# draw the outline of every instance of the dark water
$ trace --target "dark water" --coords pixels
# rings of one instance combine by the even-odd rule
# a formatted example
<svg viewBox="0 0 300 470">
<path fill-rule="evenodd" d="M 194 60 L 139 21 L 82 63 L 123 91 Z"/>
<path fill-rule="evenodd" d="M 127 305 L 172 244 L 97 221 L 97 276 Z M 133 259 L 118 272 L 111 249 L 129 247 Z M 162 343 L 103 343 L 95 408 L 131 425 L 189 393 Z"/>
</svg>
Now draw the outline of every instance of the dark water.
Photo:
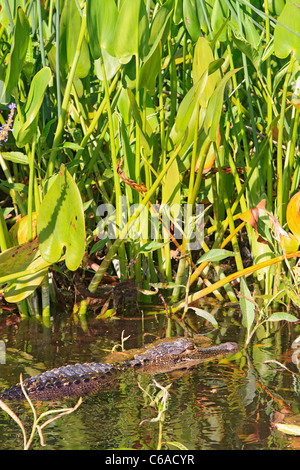
<svg viewBox="0 0 300 470">
<path fill-rule="evenodd" d="M 45 449 L 87 449 L 103 450 L 120 449 L 156 449 L 160 437 L 163 443 L 162 448 L 177 449 L 169 443 L 176 441 L 190 450 L 209 449 L 286 449 L 297 447 L 297 438 L 292 439 L 277 430 L 273 424 L 300 413 L 300 380 L 297 375 L 298 370 L 292 358 L 291 344 L 298 335 L 299 325 L 272 325 L 272 331 L 260 330 L 246 353 L 242 352 L 229 361 L 203 364 L 191 370 L 155 376 L 155 380 L 164 387 L 170 384 L 168 402 L 162 425 L 149 421 L 157 416 L 157 408 L 150 406 L 138 383 L 145 389 L 151 384 L 149 391 L 154 396 L 160 390 L 153 385 L 153 378 L 139 372 L 128 371 L 95 396 L 84 398 L 80 407 L 72 414 L 65 416 L 50 424 L 44 431 Z M 141 346 L 145 342 L 150 342 L 164 332 L 165 320 L 162 315 L 155 315 L 102 321 L 89 316 L 84 322 L 71 316 L 56 315 L 50 326 L 45 326 L 38 320 L 24 321 L 17 323 L 5 321 L 4 316 L 0 322 L 0 338 L 5 344 L 6 351 L 5 364 L 0 364 L 0 392 L 19 381 L 20 372 L 25 377 L 68 363 L 95 361 L 103 361 L 109 350 L 120 341 L 123 329 L 125 337 L 131 335 L 125 344 L 127 349 Z M 227 341 L 238 341 L 243 349 L 244 339 L 241 335 L 239 312 L 234 310 L 218 311 L 219 330 L 213 330 L 208 324 L 205 328 L 193 315 L 187 320 L 201 332 L 208 332 L 208 336 L 216 343 Z M 0 409 L 0 449 L 22 449 L 23 441 L 19 428 L 9 416 Z M 28 404 L 10 403 L 11 407 L 22 420 L 29 433 L 32 415 Z M 68 402 L 36 403 L 37 412 L 41 413 L 51 408 L 74 405 L 77 399 Z M 264 362 L 273 359 L 281 362 L 294 373 L 283 370 L 271 370 Z M 185 334 L 176 323 L 171 323 L 167 331 L 174 337 Z M 37 437 L 32 444 L 32 449 L 41 449 L 40 443 Z"/>
</svg>

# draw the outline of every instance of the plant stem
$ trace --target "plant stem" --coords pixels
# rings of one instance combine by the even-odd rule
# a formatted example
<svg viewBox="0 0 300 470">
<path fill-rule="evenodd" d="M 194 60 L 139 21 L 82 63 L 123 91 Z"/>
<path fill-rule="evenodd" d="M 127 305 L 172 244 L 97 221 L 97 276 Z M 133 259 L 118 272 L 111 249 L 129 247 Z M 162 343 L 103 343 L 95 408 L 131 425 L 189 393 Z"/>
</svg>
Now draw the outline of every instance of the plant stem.
<svg viewBox="0 0 300 470">
<path fill-rule="evenodd" d="M 231 274 L 223 279 L 220 280 L 210 286 L 203 289 L 202 290 L 190 295 L 187 300 L 189 304 L 204 297 L 218 289 L 226 284 L 231 282 L 236 279 L 242 276 L 246 276 L 266 267 L 279 263 L 287 259 L 295 257 L 300 257 L 300 251 L 290 253 L 276 257 L 249 267 L 235 273 Z M 169 308 L 169 313 L 173 314 L 184 308 L 186 304 L 186 300 L 184 300 L 179 302 L 172 307 Z"/>
<path fill-rule="evenodd" d="M 53 148 L 58 147 L 61 141 L 62 135 L 67 114 L 68 107 L 74 78 L 78 62 L 80 55 L 81 47 L 85 36 L 86 28 L 86 13 L 84 9 L 82 18 L 82 22 L 75 53 L 73 63 L 69 75 L 62 104 L 62 108 L 61 113 L 59 117 L 57 126 L 53 142 Z M 49 178 L 52 174 L 54 170 L 56 155 L 56 150 L 51 152 L 47 168 L 46 177 Z"/>
<path fill-rule="evenodd" d="M 280 224 L 283 225 L 284 215 L 286 208 L 282 206 L 287 202 L 283 200 L 283 191 L 284 187 L 283 174 L 283 162 L 282 151 L 284 128 L 284 121 L 285 117 L 286 105 L 287 91 L 289 82 L 293 68 L 295 56 L 292 54 L 285 78 L 282 94 L 282 100 L 281 104 L 280 117 L 278 125 L 278 133 L 277 156 L 277 203 L 278 219 Z"/>
<path fill-rule="evenodd" d="M 176 158 L 180 151 L 182 147 L 182 142 L 173 153 L 169 160 L 153 184 L 153 185 L 148 191 L 137 209 L 133 215 L 129 220 L 126 225 L 121 231 L 118 238 L 113 244 L 109 250 L 90 283 L 88 288 L 91 293 L 94 293 L 102 279 L 111 262 L 113 257 L 116 253 L 123 242 L 130 228 L 133 223 L 139 216 L 146 205 L 153 195 L 160 184 L 164 176 Z"/>
</svg>

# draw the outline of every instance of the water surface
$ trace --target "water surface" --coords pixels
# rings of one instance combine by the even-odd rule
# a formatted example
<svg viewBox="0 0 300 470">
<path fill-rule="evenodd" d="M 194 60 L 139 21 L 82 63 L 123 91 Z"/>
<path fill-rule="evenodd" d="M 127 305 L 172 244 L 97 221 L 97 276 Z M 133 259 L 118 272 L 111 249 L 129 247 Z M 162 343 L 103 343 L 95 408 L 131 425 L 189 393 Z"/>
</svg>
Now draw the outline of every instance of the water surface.
<svg viewBox="0 0 300 470">
<path fill-rule="evenodd" d="M 286 449 L 297 446 L 297 439 L 291 439 L 277 430 L 274 424 L 299 414 L 299 398 L 300 384 L 297 374 L 298 370 L 292 359 L 291 345 L 297 334 L 297 325 L 290 331 L 287 324 L 268 332 L 262 330 L 249 349 L 237 355 L 234 360 L 202 364 L 191 370 L 157 375 L 154 380 L 166 388 L 170 383 L 168 405 L 161 430 L 158 422 L 151 422 L 157 415 L 157 410 L 149 404 L 141 388 L 147 389 L 150 384 L 150 393 L 155 394 L 160 390 L 153 385 L 153 378 L 139 371 L 127 371 L 94 396 L 84 397 L 83 402 L 77 411 L 50 424 L 44 431 L 46 449 L 60 450 L 67 449 L 97 450 L 126 449 L 157 449 L 160 431 L 164 448 L 175 449 L 170 443 L 178 442 L 190 450 L 211 449 Z M 141 347 L 145 342 L 149 343 L 165 332 L 165 322 L 161 314 L 147 317 L 116 319 L 104 321 L 89 317 L 84 322 L 70 315 L 57 315 L 48 328 L 36 319 L 16 323 L 2 319 L 0 326 L 0 339 L 5 343 L 6 353 L 5 364 L 0 364 L 0 391 L 18 382 L 21 372 L 24 378 L 67 363 L 103 361 L 113 346 L 120 343 L 122 332 L 130 337 L 125 343 L 126 348 Z M 218 312 L 219 330 L 213 330 L 199 322 L 199 332 L 207 332 L 215 344 L 225 341 L 237 341 L 243 350 L 244 339 L 241 334 L 239 313 L 234 310 L 226 310 Z M 19 428 L 8 415 L 0 410 L 0 449 L 21 449 L 23 443 Z M 13 402 L 9 404 L 29 430 L 32 417 L 28 404 Z M 41 402 L 35 404 L 39 413 L 50 408 L 74 405 L 77 399 L 53 403 Z M 265 361 L 275 359 L 282 363 L 294 373 L 283 370 L 271 370 Z M 178 324 L 169 325 L 168 331 L 173 337 L 185 334 Z M 38 437 L 31 448 L 41 449 Z M 198 320 L 192 316 L 189 321 L 195 327 Z"/>
</svg>

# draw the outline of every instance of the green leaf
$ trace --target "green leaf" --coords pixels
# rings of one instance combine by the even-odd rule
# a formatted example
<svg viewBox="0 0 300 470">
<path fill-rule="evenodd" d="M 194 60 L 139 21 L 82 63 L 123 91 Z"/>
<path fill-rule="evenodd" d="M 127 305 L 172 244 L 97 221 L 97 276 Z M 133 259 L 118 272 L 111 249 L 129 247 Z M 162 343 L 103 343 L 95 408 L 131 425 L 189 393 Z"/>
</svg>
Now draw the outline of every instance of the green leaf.
<svg viewBox="0 0 300 470">
<path fill-rule="evenodd" d="M 240 290 L 241 294 L 240 299 L 240 305 L 243 317 L 242 322 L 243 326 L 247 329 L 248 337 L 250 332 L 254 321 L 255 315 L 255 304 L 253 303 L 251 293 L 249 289 L 244 278 L 245 277 L 241 277 L 240 284 Z"/>
<path fill-rule="evenodd" d="M 208 68 L 202 75 L 200 80 L 192 87 L 190 89 L 185 96 L 179 106 L 175 122 L 173 126 L 170 134 L 170 138 L 173 144 L 173 145 L 177 145 L 184 139 L 192 118 L 194 112 L 196 115 L 196 104 L 201 101 L 205 87 L 207 83 L 208 75 Z"/>
<path fill-rule="evenodd" d="M 101 52 L 101 48 L 104 48 L 112 57 L 114 54 L 114 43 L 115 29 L 118 16 L 118 10 L 114 0 L 87 0 L 86 8 L 87 22 L 87 28 L 90 41 L 89 41 L 91 53 L 94 60 L 99 59 Z"/>
<path fill-rule="evenodd" d="M 137 253 L 142 254 L 140 253 L 144 253 L 146 254 L 155 251 L 159 249 L 168 243 L 170 242 L 166 242 L 164 243 L 162 242 L 151 241 L 144 244 L 144 245 L 139 248 Z"/>
<path fill-rule="evenodd" d="M 35 132 L 36 134 L 39 111 L 43 101 L 46 89 L 52 77 L 51 71 L 49 67 L 44 67 L 33 78 L 24 108 L 25 121 L 21 128 L 19 120 L 17 117 L 14 126 L 14 133 L 16 140 L 17 147 L 22 147 L 31 142 Z"/>
<path fill-rule="evenodd" d="M 170 14 L 172 14 L 173 10 L 169 10 L 164 7 L 160 7 L 157 11 L 151 23 L 149 42 L 151 46 L 158 42 L 158 36 L 160 41 L 164 44 L 168 36 L 170 29 Z M 162 31 L 162 36 L 160 35 Z"/>
<path fill-rule="evenodd" d="M 65 261 L 67 268 L 74 271 L 78 268 L 82 260 L 85 249 L 85 235 L 84 212 L 81 197 L 77 185 L 63 164 L 60 169 L 51 186 L 41 204 L 37 222 L 37 231 L 40 244 L 40 251 L 43 258 L 50 263 L 55 263 L 59 261 L 65 247 Z"/>
<path fill-rule="evenodd" d="M 233 252 L 228 250 L 222 249 L 213 249 L 201 256 L 197 262 L 197 264 L 199 264 L 203 262 L 213 262 L 220 261 L 228 257 L 235 256 L 237 254 Z"/>
<path fill-rule="evenodd" d="M 31 295 L 42 282 L 48 271 L 48 268 L 44 269 L 40 269 L 37 273 L 22 277 L 17 281 L 10 284 L 5 288 L 4 292 L 5 300 L 8 302 L 17 303 Z M 45 262 L 40 255 L 41 262 L 45 265 Z M 35 268 L 31 267 L 27 270 Z"/>
<path fill-rule="evenodd" d="M 102 58 L 104 65 L 105 72 L 107 80 L 111 80 L 114 76 L 119 68 L 120 68 L 120 64 L 119 60 L 115 57 L 109 54 L 105 48 L 101 48 Z M 103 81 L 103 73 L 101 63 L 101 59 L 98 59 L 94 61 L 95 71 L 98 78 L 102 81 Z"/>
<path fill-rule="evenodd" d="M 64 66 L 67 73 L 73 64 L 77 46 L 77 41 L 80 33 L 82 20 L 75 1 L 73 0 L 66 0 L 61 16 L 60 23 L 60 57 L 62 65 Z M 87 76 L 90 70 L 90 55 L 87 41 L 84 37 L 81 48 L 78 63 L 76 69 L 75 75 L 80 78 L 83 78 Z"/>
<path fill-rule="evenodd" d="M 195 47 L 193 65 L 192 74 L 193 72 L 193 83 L 196 84 L 200 80 L 203 75 L 215 61 L 213 53 L 207 39 L 203 37 L 199 37 Z M 206 107 L 209 99 L 213 93 L 217 83 L 220 79 L 220 74 L 219 70 L 217 70 L 207 77 L 204 91 L 201 97 L 200 104 L 205 107 Z M 217 63 L 218 67 L 224 62 L 222 61 Z"/>
<path fill-rule="evenodd" d="M 164 182 L 162 189 L 162 205 L 168 205 L 168 208 L 173 211 L 170 215 L 176 219 L 179 214 L 181 203 L 181 192 L 180 175 L 177 162 L 178 161 L 174 160 L 167 172 L 165 177 Z"/>
<path fill-rule="evenodd" d="M 30 31 L 30 28 L 28 20 L 24 12 L 20 6 L 17 11 L 15 28 L 14 31 L 14 36 L 13 40 L 9 59 L 7 72 L 5 82 L 5 86 L 2 95 L 6 94 L 6 99 L 8 99 L 10 93 L 13 89 L 17 85 L 22 68 L 24 64 L 28 47 Z"/>
<path fill-rule="evenodd" d="M 201 27 L 198 14 L 198 3 L 192 0 L 183 0 L 183 17 L 185 26 L 191 37 L 194 42 L 196 42 L 201 34 Z M 199 13 L 201 16 L 201 7 L 200 5 Z"/>
<path fill-rule="evenodd" d="M 286 58 L 290 53 L 294 52 L 299 64 L 300 62 L 300 0 L 287 0 L 287 1 L 278 19 L 278 22 L 275 27 L 274 34 L 274 52 L 277 57 L 282 58 Z"/>
<path fill-rule="evenodd" d="M 167 28 L 172 11 L 167 15 L 167 16 L 161 29 L 158 34 L 157 34 L 150 51 L 145 59 L 140 72 L 138 85 L 138 89 L 145 88 L 149 91 L 150 95 L 154 95 L 157 76 L 161 69 L 161 64 L 160 43 L 163 36 Z"/>
<path fill-rule="evenodd" d="M 212 315 L 208 312 L 202 309 L 195 307 L 189 306 L 190 309 L 194 310 L 197 315 L 203 318 L 211 323 L 216 328 L 218 328 L 218 324 L 216 320 L 213 315 Z"/>
<path fill-rule="evenodd" d="M 102 250 L 106 244 L 109 240 L 109 238 L 107 237 L 105 238 L 100 240 L 93 245 L 90 251 L 90 255 L 98 251 Z"/>
<path fill-rule="evenodd" d="M 245 38 L 241 36 L 238 30 L 233 30 L 233 34 L 232 37 L 233 41 L 238 49 L 247 56 L 254 66 L 256 70 L 260 70 L 261 58 L 261 54 L 258 49 L 259 48 L 255 47 L 248 42 Z"/>
<path fill-rule="evenodd" d="M 8 273 L 11 274 L 17 273 L 26 270 L 30 264 L 35 258 L 37 253 L 38 248 L 38 244 L 37 240 L 25 243 L 19 246 L 16 246 L 4 251 L 0 255 L 0 283 L 3 282 L 1 278 L 5 277 Z"/>
<path fill-rule="evenodd" d="M 134 119 L 139 127 L 140 133 L 141 143 L 144 148 L 147 155 L 150 155 L 151 151 L 152 140 L 152 136 L 153 132 L 151 127 L 148 122 L 147 120 L 146 123 L 146 134 L 144 131 L 143 127 L 143 123 L 141 113 L 138 107 L 136 102 L 135 97 L 131 90 L 128 87 L 127 92 L 131 107 L 132 114 L 134 118 Z"/>
<path fill-rule="evenodd" d="M 39 249 L 38 241 L 34 240 L 11 248 L 5 251 L 0 254 L 0 283 L 7 283 L 6 279 L 7 275 L 15 275 L 15 279 L 9 282 L 4 290 L 5 298 L 8 302 L 18 302 L 29 296 L 38 286 L 42 281 L 47 271 L 49 264 L 41 257 Z M 37 272 L 33 274 L 24 275 L 26 272 L 36 270 Z M 22 272 L 23 276 L 19 277 Z"/>
<path fill-rule="evenodd" d="M 24 165 L 28 165 L 29 163 L 27 155 L 22 153 L 23 152 L 2 152 L 2 156 L 7 160 Z"/>
<path fill-rule="evenodd" d="M 283 9 L 285 4 L 285 0 L 268 0 L 268 5 L 269 11 L 272 16 L 279 16 Z"/>
<path fill-rule="evenodd" d="M 218 38 L 219 41 L 225 41 L 227 36 L 226 31 L 222 31 L 222 27 L 226 21 L 226 19 L 229 15 L 229 9 L 227 4 L 222 0 L 215 0 L 212 13 L 211 20 L 211 24 L 213 29 L 214 39 L 215 41 L 215 36 L 221 31 Z"/>
<path fill-rule="evenodd" d="M 210 99 L 208 104 L 207 111 L 204 124 L 205 131 L 208 135 L 209 130 L 209 137 L 212 142 L 216 141 L 217 137 L 217 132 L 221 116 L 222 109 L 223 105 L 223 96 L 225 87 L 228 81 L 239 69 L 235 69 L 226 73 L 218 85 Z"/>
<path fill-rule="evenodd" d="M 124 0 L 120 9 L 115 31 L 114 49 L 116 57 L 119 59 L 122 64 L 127 64 L 131 59 L 133 55 L 140 55 L 142 58 L 146 56 L 149 37 L 149 25 L 146 8 L 145 4 L 143 0 Z"/>
<path fill-rule="evenodd" d="M 284 312 L 274 312 L 267 320 L 267 321 L 272 322 L 280 321 L 284 321 L 293 322 L 298 321 L 298 318 L 295 316 L 291 314 Z"/>
</svg>

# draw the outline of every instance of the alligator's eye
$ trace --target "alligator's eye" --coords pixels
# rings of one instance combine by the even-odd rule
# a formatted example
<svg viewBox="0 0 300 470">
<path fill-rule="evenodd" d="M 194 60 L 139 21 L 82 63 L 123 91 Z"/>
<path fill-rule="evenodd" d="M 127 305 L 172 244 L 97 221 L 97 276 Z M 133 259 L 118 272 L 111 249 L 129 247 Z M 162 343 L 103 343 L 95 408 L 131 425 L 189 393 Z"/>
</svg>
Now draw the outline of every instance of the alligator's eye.
<svg viewBox="0 0 300 470">
<path fill-rule="evenodd" d="M 195 348 L 196 347 L 192 344 L 190 345 L 186 348 L 186 351 L 193 351 Z"/>
<path fill-rule="evenodd" d="M 85 383 L 89 383 L 90 382 L 90 378 L 84 378 L 83 381 Z"/>
</svg>

